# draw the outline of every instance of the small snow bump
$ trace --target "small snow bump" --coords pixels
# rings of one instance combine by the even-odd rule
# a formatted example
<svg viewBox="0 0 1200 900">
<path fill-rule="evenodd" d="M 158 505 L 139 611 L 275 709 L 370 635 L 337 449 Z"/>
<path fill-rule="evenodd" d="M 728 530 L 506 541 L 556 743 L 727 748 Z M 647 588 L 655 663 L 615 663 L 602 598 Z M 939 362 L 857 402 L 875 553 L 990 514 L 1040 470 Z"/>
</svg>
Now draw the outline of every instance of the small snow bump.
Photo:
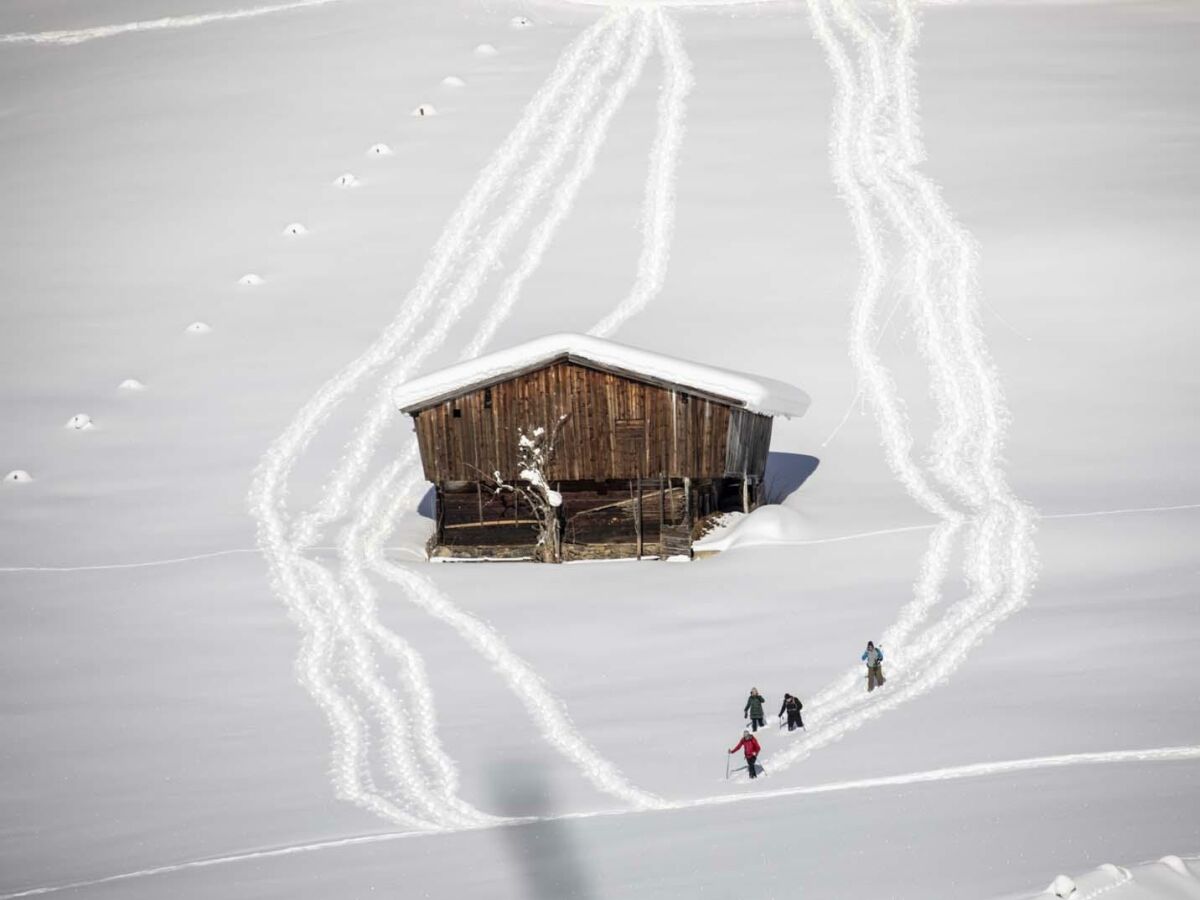
<svg viewBox="0 0 1200 900">
<path fill-rule="evenodd" d="M 1176 855 L 1166 855 L 1159 860 L 1160 863 L 1169 868 L 1176 873 L 1185 877 L 1194 878 L 1191 872 L 1180 857 Z"/>
<path fill-rule="evenodd" d="M 1069 877 L 1065 875 L 1058 875 L 1045 892 L 1057 898 L 1067 898 L 1073 896 L 1076 892 L 1076 886 L 1073 880 Z"/>
<path fill-rule="evenodd" d="M 18 469 L 10 471 L 4 478 L 4 481 L 8 483 L 28 483 L 33 481 L 33 477 L 25 470 Z"/>
<path fill-rule="evenodd" d="M 78 430 L 76 431 L 88 430 L 94 427 L 94 423 L 89 415 L 82 413 L 73 416 L 69 419 L 65 426 L 68 430 Z"/>
<path fill-rule="evenodd" d="M 307 227 L 303 224 L 299 222 L 293 222 L 285 227 L 283 234 L 289 237 L 299 237 L 309 234 Z"/>
<path fill-rule="evenodd" d="M 244 275 L 238 280 L 238 284 L 244 286 L 257 286 L 263 284 L 263 277 L 253 273 L 249 273 Z"/>
<path fill-rule="evenodd" d="M 367 153 L 368 156 L 381 157 L 394 155 L 391 147 L 384 143 L 376 143 L 370 147 Z"/>
<path fill-rule="evenodd" d="M 189 325 L 186 330 L 188 333 L 197 334 L 206 334 L 212 331 L 211 326 L 206 323 L 198 321 Z"/>
<path fill-rule="evenodd" d="M 436 108 L 431 104 L 421 104 L 412 111 L 411 115 L 415 117 L 429 117 L 438 115 Z"/>
<path fill-rule="evenodd" d="M 134 392 L 141 392 L 147 389 L 145 384 L 139 380 L 130 378 L 125 380 L 120 383 L 119 390 Z"/>
<path fill-rule="evenodd" d="M 346 172 L 341 175 L 334 181 L 334 185 L 343 188 L 350 188 L 358 186 L 361 182 L 354 174 Z"/>
<path fill-rule="evenodd" d="M 533 23 L 528 17 L 522 16 L 516 16 L 510 22 L 510 27 L 517 29 L 523 29 L 532 27 Z"/>
<path fill-rule="evenodd" d="M 460 77 L 451 75 L 446 77 L 442 80 L 442 85 L 451 88 L 462 88 L 466 86 L 466 82 Z"/>
<path fill-rule="evenodd" d="M 474 51 L 476 56 L 487 57 L 497 55 L 498 51 L 494 45 L 488 43 L 478 44 Z"/>
</svg>

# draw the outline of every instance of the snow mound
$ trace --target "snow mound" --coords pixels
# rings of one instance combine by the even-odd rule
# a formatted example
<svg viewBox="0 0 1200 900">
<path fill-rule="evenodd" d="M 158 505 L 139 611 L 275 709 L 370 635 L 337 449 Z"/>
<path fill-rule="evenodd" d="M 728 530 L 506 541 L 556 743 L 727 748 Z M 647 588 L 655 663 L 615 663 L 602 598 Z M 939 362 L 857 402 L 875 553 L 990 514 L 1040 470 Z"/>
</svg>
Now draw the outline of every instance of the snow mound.
<svg viewBox="0 0 1200 900">
<path fill-rule="evenodd" d="M 196 321 L 189 325 L 186 330 L 188 333 L 197 334 L 206 334 L 212 331 L 211 326 L 206 323 L 200 321 Z"/>
<path fill-rule="evenodd" d="M 1076 886 L 1073 880 L 1065 875 L 1058 875 L 1044 893 L 1049 894 L 1057 898 L 1065 898 L 1070 897 L 1076 893 Z"/>
<path fill-rule="evenodd" d="M 477 46 L 474 51 L 476 56 L 484 57 L 488 57 L 497 55 L 498 51 L 494 45 L 487 43 L 482 43 Z"/>
<path fill-rule="evenodd" d="M 806 411 L 811 400 L 804 391 L 779 381 L 693 362 L 583 334 L 559 333 L 545 336 L 432 373 L 404 384 L 395 395 L 396 405 L 404 411 L 432 403 L 468 389 L 477 389 L 502 380 L 520 371 L 533 369 L 561 359 L 601 369 L 645 378 L 681 391 L 711 396 L 756 413 L 800 418 Z"/>
<path fill-rule="evenodd" d="M 461 88 L 465 87 L 466 83 L 462 78 L 453 75 L 445 77 L 442 81 L 442 85 L 451 88 Z"/>
<path fill-rule="evenodd" d="M 71 417 L 68 421 L 65 426 L 68 430 L 88 430 L 94 427 L 94 423 L 89 415 L 84 413 L 80 413 Z"/>
<path fill-rule="evenodd" d="M 4 478 L 5 483 L 28 483 L 33 481 L 33 477 L 26 470 L 17 469 L 9 472 Z"/>
<path fill-rule="evenodd" d="M 367 156 L 381 157 L 394 155 L 391 147 L 384 143 L 376 143 L 369 148 L 367 152 Z"/>
<path fill-rule="evenodd" d="M 804 517 L 798 512 L 788 507 L 776 505 L 760 506 L 748 515 L 740 515 L 732 526 L 705 537 L 693 546 L 696 553 L 725 552 L 739 547 L 764 546 L 802 543 L 813 538 L 812 529 Z"/>
<path fill-rule="evenodd" d="M 299 222 L 293 222 L 285 227 L 283 231 L 284 236 L 293 237 L 299 237 L 309 234 L 308 228 L 303 224 Z"/>
<path fill-rule="evenodd" d="M 253 273 L 249 273 L 238 279 L 238 284 L 242 286 L 258 286 L 264 283 L 263 277 Z"/>
<path fill-rule="evenodd" d="M 350 188 L 359 186 L 361 182 L 354 174 L 346 172 L 341 175 L 334 181 L 334 185 L 343 188 Z"/>
<path fill-rule="evenodd" d="M 412 111 L 411 115 L 415 117 L 430 117 L 438 115 L 436 108 L 431 104 L 421 104 Z"/>
<path fill-rule="evenodd" d="M 1159 860 L 1160 863 L 1180 875 L 1190 878 L 1195 878 L 1184 862 L 1179 856 L 1173 855 L 1166 855 Z"/>
<path fill-rule="evenodd" d="M 510 26 L 514 29 L 523 29 L 532 27 L 533 23 L 528 17 L 522 16 L 517 16 L 510 20 Z"/>
<path fill-rule="evenodd" d="M 121 390 L 133 392 L 141 392 L 147 389 L 145 384 L 138 380 L 130 378 L 122 381 L 118 387 Z"/>
</svg>

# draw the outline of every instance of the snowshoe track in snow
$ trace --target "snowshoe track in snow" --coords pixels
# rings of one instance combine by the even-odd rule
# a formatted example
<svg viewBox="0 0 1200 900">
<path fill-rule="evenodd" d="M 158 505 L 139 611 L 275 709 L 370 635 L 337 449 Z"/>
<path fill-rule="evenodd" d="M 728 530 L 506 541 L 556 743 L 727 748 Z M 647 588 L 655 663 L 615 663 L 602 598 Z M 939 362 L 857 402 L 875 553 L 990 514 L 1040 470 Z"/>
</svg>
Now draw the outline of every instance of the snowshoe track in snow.
<svg viewBox="0 0 1200 900">
<path fill-rule="evenodd" d="M 851 333 L 852 358 L 882 434 L 886 459 L 894 474 L 919 505 L 939 517 L 914 586 L 914 596 L 879 642 L 886 654 L 887 685 L 871 695 L 865 692 L 860 668 L 836 681 L 812 698 L 809 733 L 788 750 L 771 758 L 775 769 L 784 768 L 936 686 L 956 670 L 988 632 L 1027 602 L 1034 578 L 1033 513 L 1014 496 L 1004 477 L 1001 457 L 1007 413 L 977 322 L 976 253 L 969 236 L 954 220 L 933 183 L 914 168 L 919 160 L 911 54 L 916 42 L 916 23 L 909 0 L 897 0 L 893 22 L 881 27 L 856 0 L 808 0 L 814 33 L 828 56 L 837 90 L 831 151 L 835 180 L 847 203 L 864 262 Z M 930 458 L 922 464 L 913 459 L 914 439 L 895 385 L 877 353 L 877 308 L 889 271 L 886 253 L 887 225 L 901 239 L 905 269 L 912 273 L 909 301 L 940 422 L 931 440 Z M 950 560 L 957 546 L 963 552 L 966 596 L 947 607 Z M 920 632 L 924 622 L 940 608 L 942 616 Z"/>
<path fill-rule="evenodd" d="M 655 42 L 664 56 L 666 79 L 647 190 L 644 249 L 634 289 L 611 328 L 643 308 L 661 289 L 672 222 L 673 186 L 690 70 L 677 27 L 658 10 L 611 11 L 577 38 L 460 204 L 394 322 L 367 351 L 322 387 L 269 449 L 255 477 L 250 500 L 274 583 L 303 630 L 300 677 L 325 712 L 333 733 L 335 785 L 338 795 L 393 821 L 419 828 L 489 824 L 493 818 L 458 801 L 454 768 L 435 741 L 414 741 L 413 729 L 433 725 L 432 692 L 417 652 L 380 623 L 368 569 L 401 587 L 406 598 L 451 626 L 501 674 L 545 736 L 595 787 L 639 808 L 662 804 L 659 799 L 633 786 L 576 731 L 562 703 L 487 624 L 457 608 L 428 578 L 385 559 L 382 546 L 421 478 L 412 447 L 358 494 L 394 411 L 391 394 L 443 345 L 452 327 L 473 303 L 506 249 L 536 207 L 545 202 L 548 210 L 464 355 L 475 355 L 510 313 L 525 280 L 536 268 L 593 167 L 612 120 L 639 79 Z M 293 467 L 335 407 L 374 380 L 375 400 L 311 510 L 290 515 L 284 498 Z M 353 513 L 352 521 L 340 530 L 338 574 L 303 554 L 314 548 L 327 527 Z M 400 690 L 383 683 L 375 670 L 374 655 L 378 650 L 398 663 Z M 375 784 L 376 771 L 388 776 L 388 788 Z M 437 314 L 419 337 L 417 331 L 429 314 Z M 344 685 L 331 675 L 345 671 Z"/>
</svg>

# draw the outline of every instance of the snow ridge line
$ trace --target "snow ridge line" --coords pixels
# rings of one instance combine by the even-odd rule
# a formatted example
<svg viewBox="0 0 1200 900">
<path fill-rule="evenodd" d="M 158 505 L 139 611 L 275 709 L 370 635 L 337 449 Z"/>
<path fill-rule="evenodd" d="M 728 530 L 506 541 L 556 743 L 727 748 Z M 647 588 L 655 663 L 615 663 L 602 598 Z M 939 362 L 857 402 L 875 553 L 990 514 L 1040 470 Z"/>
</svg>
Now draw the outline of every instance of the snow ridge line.
<svg viewBox="0 0 1200 900">
<path fill-rule="evenodd" d="M 451 218 L 416 286 L 407 297 L 398 316 L 368 349 L 320 388 L 267 451 L 255 475 L 250 494 L 251 511 L 258 522 L 259 544 L 267 558 L 273 586 L 299 625 L 303 636 L 297 667 L 301 681 L 327 716 L 333 737 L 332 771 L 336 795 L 391 820 L 419 828 L 462 824 L 464 814 L 480 822 L 489 819 L 477 811 L 468 812 L 452 797 L 446 797 L 445 812 L 421 819 L 400 808 L 376 789 L 371 778 L 368 745 L 370 725 L 353 702 L 338 691 L 334 673 L 335 625 L 344 633 L 355 626 L 339 615 L 322 576 L 301 557 L 299 547 L 288 539 L 284 494 L 291 470 L 330 412 L 375 369 L 388 361 L 414 328 L 455 262 L 464 255 L 485 211 L 537 137 L 547 112 L 572 89 L 591 50 L 612 28 L 612 17 L 604 17 L 568 47 L 551 76 L 527 106 L 519 123 L 492 158 Z M 414 746 L 407 720 L 398 713 L 385 717 L 390 775 L 400 777 L 399 786 L 404 803 L 429 810 L 430 800 L 422 779 L 416 778 L 412 766 L 400 761 L 421 757 L 436 775 L 441 769 L 443 789 L 448 783 L 439 761 L 443 757 L 435 731 Z M 369 660 L 356 651 L 350 657 L 357 683 L 367 688 L 373 700 L 395 710 L 398 700 L 374 690 Z M 410 697 L 431 694 L 421 667 L 410 665 L 402 668 Z M 410 661 L 414 658 L 405 646 L 393 642 L 388 648 Z M 327 603 L 316 604 L 309 593 L 315 588 Z M 352 652 L 362 647 L 351 642 Z"/>
<path fill-rule="evenodd" d="M 234 555 L 258 555 L 263 552 L 260 547 L 226 549 L 187 556 L 125 563 L 72 566 L 22 566 L 0 567 L 0 574 L 33 573 L 63 573 L 161 567 Z M 1200 504 L 1180 504 L 1180 505 L 1140 507 L 1061 513 L 1039 514 L 1040 521 L 1080 518 L 1095 518 L 1124 515 L 1193 510 L 1200 509 Z M 800 541 L 779 541 L 776 546 L 804 546 L 843 542 L 917 531 L 930 531 L 938 526 L 935 522 L 866 531 Z M 337 551 L 337 546 L 309 547 L 309 551 Z M 415 448 L 410 446 L 404 458 L 409 461 L 415 458 Z M 408 547 L 399 546 L 388 549 L 398 552 L 414 553 Z"/>
<path fill-rule="evenodd" d="M 1133 874 L 1131 870 L 1122 866 L 1108 865 L 1115 871 L 1117 876 L 1110 883 L 1078 896 L 1077 900 L 1089 900 L 1117 889 L 1133 881 Z M 1108 870 L 1106 865 L 1099 868 Z"/>
<path fill-rule="evenodd" d="M 35 33 L 20 32 L 0 35 L 0 43 L 26 43 L 69 46 L 126 33 L 176 29 L 200 26 L 215 22 L 247 19 L 287 11 L 330 4 L 342 0 L 294 0 L 290 2 L 220 12 L 172 17 L 81 29 L 48 31 Z"/>
<path fill-rule="evenodd" d="M 623 809 L 504 820 L 491 827 L 509 827 L 654 812 L 679 811 L 717 805 L 766 801 L 796 796 L 912 785 L 1075 766 L 1157 762 L 1179 762 L 1200 760 L 1200 745 L 1136 750 L 1081 753 L 1000 761 L 809 786 L 721 795 L 671 803 L 655 809 Z M 14 900 L 187 871 L 378 843 L 386 843 L 482 829 L 477 828 L 451 829 L 438 832 L 421 831 L 377 833 L 235 853 L 140 869 L 93 879 L 33 888 L 1 895 L 0 900 Z"/>
<path fill-rule="evenodd" d="M 333 475 L 325 485 L 322 500 L 313 512 L 303 515 L 292 536 L 296 545 L 305 546 L 319 539 L 319 527 L 345 514 L 387 426 L 395 418 L 394 390 L 415 372 L 424 361 L 443 344 L 452 326 L 475 300 L 485 280 L 499 264 L 500 255 L 516 233 L 579 137 L 579 129 L 599 98 L 603 77 L 619 63 L 632 18 L 629 14 L 620 14 L 605 35 L 599 56 L 574 86 L 567 105 L 550 127 L 552 137 L 531 168 L 519 181 L 515 198 L 506 203 L 501 216 L 473 252 L 466 270 L 453 284 L 449 295 L 439 303 L 439 319 L 412 349 L 404 352 L 401 363 L 383 380 L 373 407 L 360 425 Z"/>
<path fill-rule="evenodd" d="M 854 355 L 889 446 L 889 465 L 914 496 L 943 519 L 934 532 L 911 600 L 880 643 L 890 648 L 892 686 L 882 695 L 868 699 L 858 675 L 850 673 L 813 698 L 812 736 L 775 758 L 775 768 L 785 767 L 935 686 L 954 672 L 985 634 L 1026 603 L 1033 581 L 1032 513 L 1012 495 L 999 463 L 1006 419 L 997 376 L 989 360 L 977 322 L 974 248 L 967 233 L 955 222 L 930 181 L 910 168 L 918 153 L 910 56 L 917 35 L 909 4 L 900 3 L 897 42 L 888 75 L 880 45 L 882 31 L 850 0 L 828 0 L 835 18 L 859 46 L 862 79 L 870 89 L 860 89 L 849 56 L 827 20 L 822 0 L 810 0 L 814 32 L 826 51 L 839 87 L 834 146 L 835 176 L 848 201 L 865 258 L 867 297 L 882 275 L 882 236 L 870 213 L 877 203 L 905 239 L 922 354 L 929 365 L 941 422 L 933 438 L 932 473 L 972 510 L 968 517 L 947 508 L 930 508 L 930 496 L 913 490 L 929 487 L 923 475 L 914 478 L 907 452 L 912 438 L 895 433 L 894 388 L 870 370 L 875 361 L 862 352 L 869 346 L 861 320 L 856 323 Z M 951 549 L 965 525 L 965 571 L 969 593 L 915 640 L 908 642 L 915 628 L 940 601 Z M 849 112 L 857 105 L 859 112 L 856 140 L 850 141 Z M 888 121 L 886 103 L 908 118 L 903 124 Z M 870 302 L 861 302 L 855 309 L 870 314 Z"/>
<path fill-rule="evenodd" d="M 656 6 L 652 11 L 658 29 L 658 42 L 666 69 L 666 83 L 658 107 L 658 124 L 647 178 L 642 223 L 643 247 L 633 288 L 625 300 L 607 316 L 589 330 L 589 334 L 602 337 L 610 335 L 629 319 L 643 310 L 661 291 L 665 281 L 675 223 L 675 196 L 680 150 L 683 138 L 687 98 L 694 83 L 690 61 L 684 48 L 681 32 L 676 22 Z"/>
</svg>

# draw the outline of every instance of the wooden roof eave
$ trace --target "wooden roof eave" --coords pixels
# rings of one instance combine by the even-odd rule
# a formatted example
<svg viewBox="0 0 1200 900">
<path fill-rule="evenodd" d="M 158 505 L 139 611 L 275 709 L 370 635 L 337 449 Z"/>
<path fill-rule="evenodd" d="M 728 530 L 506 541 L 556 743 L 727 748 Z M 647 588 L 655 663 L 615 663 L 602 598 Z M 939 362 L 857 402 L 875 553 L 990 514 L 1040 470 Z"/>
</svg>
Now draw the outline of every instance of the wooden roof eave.
<svg viewBox="0 0 1200 900">
<path fill-rule="evenodd" d="M 667 381 L 615 366 L 605 365 L 575 354 L 565 353 L 516 369 L 512 369 L 494 377 L 480 380 L 434 397 L 400 408 L 401 413 L 414 415 L 457 397 L 496 385 L 560 362 L 566 362 L 596 371 L 612 374 L 637 382 L 677 391 L 735 408 L 744 408 L 748 405 L 744 401 L 716 394 L 684 384 Z"/>
</svg>

